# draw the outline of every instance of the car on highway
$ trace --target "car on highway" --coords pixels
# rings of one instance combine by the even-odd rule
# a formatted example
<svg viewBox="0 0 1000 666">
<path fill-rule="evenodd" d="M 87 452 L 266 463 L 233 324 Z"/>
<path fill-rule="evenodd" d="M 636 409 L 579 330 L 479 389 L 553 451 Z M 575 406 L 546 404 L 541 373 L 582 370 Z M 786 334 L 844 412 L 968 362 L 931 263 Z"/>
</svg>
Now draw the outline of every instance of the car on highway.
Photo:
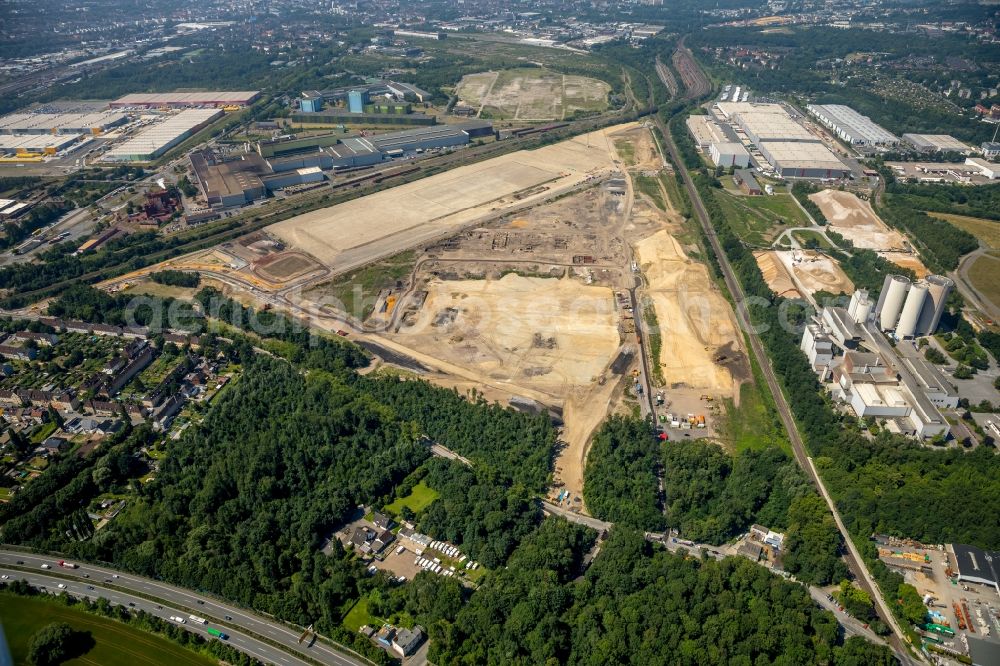
<svg viewBox="0 0 1000 666">
<path fill-rule="evenodd" d="M 93 590 L 95 589 L 94 586 L 90 585 L 88 585 L 87 588 L 89 590 Z"/>
<path fill-rule="evenodd" d="M 56 586 L 60 589 L 66 589 L 66 585 L 62 583 L 60 583 Z"/>
<path fill-rule="evenodd" d="M 225 615 L 224 618 L 225 620 L 229 621 L 233 620 L 232 616 L 229 615 Z"/>
<path fill-rule="evenodd" d="M 200 605 L 204 605 L 205 602 L 204 601 L 199 599 L 197 602 Z"/>
<path fill-rule="evenodd" d="M 17 560 L 16 563 L 18 565 L 23 565 L 24 563 L 24 561 L 22 560 Z"/>
<path fill-rule="evenodd" d="M 85 573 L 81 575 L 83 576 L 81 577 L 86 578 L 90 578 L 90 575 L 86 573 Z"/>
<path fill-rule="evenodd" d="M 186 620 L 182 617 L 178 616 L 170 616 L 170 620 L 175 622 L 179 624 L 186 624 Z"/>
<path fill-rule="evenodd" d="M 39 567 L 42 569 L 46 570 L 51 569 L 51 565 L 47 564 L 43 564 Z"/>
<path fill-rule="evenodd" d="M 1 575 L 0 576 L 0 580 L 8 580 L 9 578 L 9 576 L 5 574 Z"/>
</svg>

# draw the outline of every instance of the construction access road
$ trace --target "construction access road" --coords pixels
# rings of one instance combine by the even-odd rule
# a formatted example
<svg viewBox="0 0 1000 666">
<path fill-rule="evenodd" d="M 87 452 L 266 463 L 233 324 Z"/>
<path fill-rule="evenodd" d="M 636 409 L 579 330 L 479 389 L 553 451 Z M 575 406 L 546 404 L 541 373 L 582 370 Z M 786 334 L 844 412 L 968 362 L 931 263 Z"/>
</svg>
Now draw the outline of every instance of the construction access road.
<svg viewBox="0 0 1000 666">
<path fill-rule="evenodd" d="M 14 579 L 23 578 L 35 587 L 44 586 L 50 591 L 65 591 L 75 596 L 102 597 L 124 605 L 135 604 L 134 608 L 168 619 L 171 615 L 186 618 L 191 614 L 207 619 L 209 625 L 230 635 L 229 643 L 249 655 L 266 663 L 282 665 L 301 664 L 319 664 L 331 666 L 362 666 L 372 663 L 358 655 L 338 651 L 321 640 L 297 642 L 302 634 L 302 629 L 293 629 L 278 621 L 186 589 L 108 568 L 79 562 L 76 569 L 59 567 L 60 557 L 35 554 L 0 548 L 0 571 Z M 204 626 L 189 620 L 182 626 L 188 630 L 205 635 Z M 58 584 L 66 584 L 65 590 L 59 590 Z M 41 569 L 42 565 L 48 565 L 52 569 Z"/>
<path fill-rule="evenodd" d="M 778 414 L 787 433 L 796 460 L 826 502 L 847 547 L 845 558 L 849 567 L 862 587 L 873 599 L 880 618 L 893 630 L 890 645 L 903 664 L 917 663 L 908 648 L 908 641 L 871 575 L 842 520 L 835 504 L 807 453 L 790 408 L 762 342 L 750 321 L 744 292 L 722 247 L 700 195 L 688 170 L 681 167 L 682 176 L 696 216 L 718 261 L 727 287 L 731 295 L 740 324 L 749 341 L 750 346 L 773 397 Z M 665 123 L 658 116 L 654 116 L 674 163 L 678 165 L 684 164 L 671 134 Z M 691 71 L 700 69 L 688 50 L 678 48 L 679 59 L 685 65 L 681 72 L 687 86 L 689 78 L 697 80 Z M 688 98 L 692 100 L 702 98 L 700 85 L 693 91 L 689 85 Z"/>
</svg>

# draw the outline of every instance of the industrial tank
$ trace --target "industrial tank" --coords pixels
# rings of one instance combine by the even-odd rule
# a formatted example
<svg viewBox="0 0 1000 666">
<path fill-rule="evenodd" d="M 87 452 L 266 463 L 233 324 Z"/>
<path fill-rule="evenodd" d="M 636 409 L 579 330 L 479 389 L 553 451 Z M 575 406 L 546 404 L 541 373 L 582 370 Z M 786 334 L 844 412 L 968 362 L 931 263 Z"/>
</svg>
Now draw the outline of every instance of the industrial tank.
<svg viewBox="0 0 1000 666">
<path fill-rule="evenodd" d="M 911 283 L 906 276 L 892 275 L 887 277 L 884 283 L 877 310 L 879 317 L 879 325 L 882 330 L 890 330 L 894 329 L 899 318 Z"/>
<path fill-rule="evenodd" d="M 848 309 L 848 314 L 853 321 L 860 324 L 864 323 L 872 310 L 873 304 L 866 289 L 858 289 L 852 296 Z"/>
<path fill-rule="evenodd" d="M 895 331 L 896 338 L 899 339 L 913 337 L 927 297 L 928 289 L 926 283 L 920 282 L 912 285 L 908 293 L 897 325 Z"/>
<path fill-rule="evenodd" d="M 925 280 L 928 290 L 928 294 L 916 328 L 915 336 L 931 335 L 936 331 L 945 308 L 946 302 L 954 286 L 954 282 L 948 277 L 937 275 L 930 275 Z"/>
</svg>

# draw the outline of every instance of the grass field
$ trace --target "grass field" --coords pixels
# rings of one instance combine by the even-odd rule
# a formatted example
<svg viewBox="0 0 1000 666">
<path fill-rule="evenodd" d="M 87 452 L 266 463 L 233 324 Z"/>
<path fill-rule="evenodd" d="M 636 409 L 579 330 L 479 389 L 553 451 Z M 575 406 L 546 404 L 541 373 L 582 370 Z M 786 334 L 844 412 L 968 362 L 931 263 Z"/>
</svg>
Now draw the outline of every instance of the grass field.
<svg viewBox="0 0 1000 666">
<path fill-rule="evenodd" d="M 715 190 L 715 194 L 727 218 L 733 226 L 734 230 L 744 241 L 754 244 L 766 244 L 771 242 L 777 231 L 786 226 L 811 226 L 809 221 L 797 206 L 789 194 L 777 193 L 772 196 L 737 196 L 725 191 Z"/>
<path fill-rule="evenodd" d="M 752 355 L 751 361 L 755 382 L 742 384 L 740 388 L 740 403 L 738 408 L 731 399 L 724 399 L 723 425 L 720 434 L 727 447 L 736 452 L 746 449 L 761 450 L 775 445 L 791 454 L 791 448 L 778 422 L 770 395 L 765 395 L 759 387 L 764 384 Z"/>
<path fill-rule="evenodd" d="M 425 484 L 421 481 L 415 485 L 408 496 L 404 498 L 397 499 L 390 504 L 384 507 L 385 511 L 391 512 L 394 515 L 398 516 L 404 506 L 408 507 L 415 513 L 419 513 L 435 500 L 439 497 L 439 493 Z"/>
<path fill-rule="evenodd" d="M 662 210 L 666 210 L 666 205 L 664 201 L 659 179 L 640 175 L 634 176 L 635 187 L 642 193 L 648 196 L 657 207 Z"/>
<path fill-rule="evenodd" d="M 1000 306 L 1000 281 L 998 277 L 1000 273 L 1000 259 L 987 255 L 977 258 L 968 271 L 968 275 L 975 289 L 995 305 Z"/>
<path fill-rule="evenodd" d="M 636 162 L 635 157 L 635 150 L 633 144 L 627 140 L 618 140 L 614 142 L 616 150 L 627 166 L 635 166 Z"/>
<path fill-rule="evenodd" d="M 833 245 L 827 240 L 825 236 L 817 232 L 808 230 L 799 230 L 791 232 L 791 235 L 794 236 L 797 241 L 804 246 L 810 241 L 814 241 L 819 244 L 816 247 L 824 249 L 833 249 Z"/>
<path fill-rule="evenodd" d="M 150 280 L 143 280 L 125 290 L 124 293 L 132 295 L 142 294 L 162 298 L 172 298 L 186 300 L 192 300 L 194 295 L 200 288 L 190 288 L 159 284 Z"/>
<path fill-rule="evenodd" d="M 967 216 L 933 212 L 927 212 L 930 216 L 945 220 L 958 227 L 968 232 L 992 249 L 1000 249 L 1000 221 L 991 220 Z"/>
<path fill-rule="evenodd" d="M 95 642 L 94 648 L 81 657 L 64 662 L 68 666 L 209 666 L 217 662 L 164 639 L 141 631 L 118 622 L 64 606 L 50 600 L 21 597 L 0 592 L 0 615 L 15 664 L 26 664 L 31 638 L 38 630 L 52 622 L 65 622 L 76 630 L 89 632 Z"/>
<path fill-rule="evenodd" d="M 342 624 L 348 629 L 353 632 L 357 632 L 361 626 L 366 625 L 376 627 L 380 627 L 384 624 L 384 620 L 369 613 L 367 597 L 363 597 L 353 606 L 344 617 Z"/>
<path fill-rule="evenodd" d="M 415 252 L 411 250 L 387 258 L 321 285 L 312 290 L 308 295 L 313 298 L 334 298 L 338 302 L 333 305 L 345 312 L 362 320 L 368 317 L 373 310 L 379 292 L 383 289 L 395 285 L 396 281 L 407 277 L 412 269 L 415 258 Z"/>
</svg>

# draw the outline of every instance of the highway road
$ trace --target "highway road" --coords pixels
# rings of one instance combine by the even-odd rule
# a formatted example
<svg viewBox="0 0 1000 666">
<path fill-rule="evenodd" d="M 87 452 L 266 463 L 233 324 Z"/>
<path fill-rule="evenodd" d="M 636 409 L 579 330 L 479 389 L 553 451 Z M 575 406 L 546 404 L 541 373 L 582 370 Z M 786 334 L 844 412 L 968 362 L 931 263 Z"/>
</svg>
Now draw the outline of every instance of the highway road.
<svg viewBox="0 0 1000 666">
<path fill-rule="evenodd" d="M 186 618 L 191 614 L 209 619 L 209 624 L 231 635 L 232 644 L 255 657 L 274 664 L 322 664 L 332 666 L 358 666 L 371 663 L 361 657 L 344 654 L 318 640 L 311 646 L 297 643 L 302 630 L 294 630 L 279 622 L 186 589 L 108 568 L 79 562 L 79 569 L 59 568 L 58 557 L 32 554 L 0 548 L 0 568 L 5 574 L 28 579 L 29 583 L 38 580 L 51 589 L 64 582 L 71 593 L 105 597 L 117 603 L 135 602 L 137 608 L 165 617 L 176 614 Z M 280 648 L 252 637 L 259 636 L 280 644 Z M 51 565 L 52 570 L 41 570 L 43 564 Z M 193 629 L 193 623 L 189 620 L 184 628 Z M 155 605 L 163 605 L 162 613 Z M 87 585 L 93 586 L 95 590 L 88 590 Z M 154 597 L 154 601 L 143 597 Z"/>
<path fill-rule="evenodd" d="M 750 346 L 774 399 L 777 411 L 789 438 L 796 461 L 817 488 L 827 504 L 842 535 L 847 548 L 845 559 L 863 589 L 870 594 L 882 619 L 893 632 L 891 645 L 899 659 L 906 663 L 912 663 L 906 637 L 887 605 L 844 524 L 834 503 L 808 455 L 789 406 L 762 342 L 750 321 L 743 290 L 721 245 L 703 202 L 688 170 L 684 167 L 678 149 L 666 125 L 658 116 L 654 116 L 674 161 L 679 167 L 695 213 L 718 261 L 727 287 L 735 304 L 735 310 L 742 330 L 746 333 Z M 694 72 L 700 69 L 687 50 L 679 48 L 678 52 L 683 63 L 682 76 L 687 86 L 688 80 L 696 80 L 705 76 Z M 695 90 L 688 89 L 687 98 L 697 100 L 709 92 L 699 84 Z"/>
<path fill-rule="evenodd" d="M 79 598 L 88 598 L 92 600 L 104 598 L 115 604 L 126 606 L 131 603 L 135 610 L 140 610 L 169 621 L 172 616 L 179 616 L 186 619 L 186 623 L 181 627 L 210 641 L 215 638 L 207 633 L 207 626 L 219 627 L 213 623 L 202 625 L 188 619 L 190 613 L 181 610 L 176 606 L 156 604 L 141 597 L 135 596 L 112 589 L 99 582 L 70 582 L 42 571 L 29 573 L 0 566 L 0 573 L 14 579 L 23 579 L 34 587 L 53 594 L 67 593 Z M 263 642 L 236 630 L 225 627 L 220 629 L 230 637 L 226 642 L 244 653 L 265 663 L 272 663 L 308 666 L 312 663 L 284 653 Z M 58 588 L 60 584 L 66 585 L 65 589 Z"/>
</svg>

